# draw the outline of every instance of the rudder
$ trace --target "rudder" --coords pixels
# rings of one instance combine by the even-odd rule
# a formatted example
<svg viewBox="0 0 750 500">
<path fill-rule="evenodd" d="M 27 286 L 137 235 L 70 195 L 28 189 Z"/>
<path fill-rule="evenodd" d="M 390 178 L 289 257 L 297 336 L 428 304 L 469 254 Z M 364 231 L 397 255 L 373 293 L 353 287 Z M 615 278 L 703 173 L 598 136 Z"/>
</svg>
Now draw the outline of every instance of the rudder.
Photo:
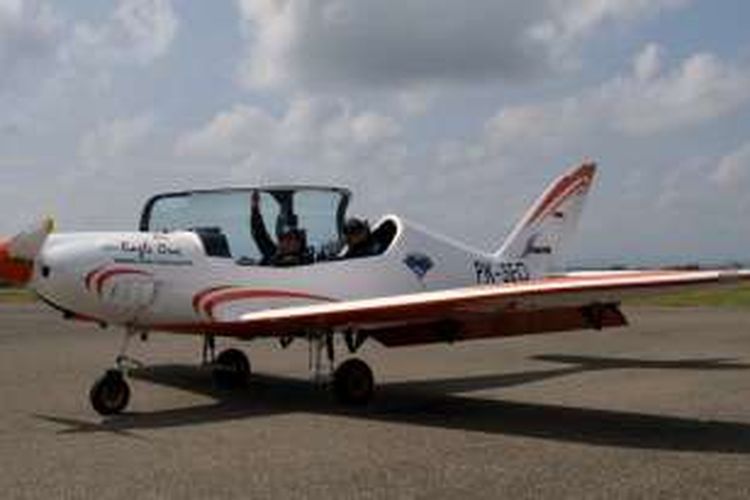
<svg viewBox="0 0 750 500">
<path fill-rule="evenodd" d="M 557 178 L 536 201 L 516 226 L 501 248 L 495 254 L 496 258 L 503 260 L 524 261 L 533 278 L 544 276 L 559 265 L 563 246 L 576 231 L 585 200 L 595 177 L 596 163 L 587 162 Z"/>
</svg>

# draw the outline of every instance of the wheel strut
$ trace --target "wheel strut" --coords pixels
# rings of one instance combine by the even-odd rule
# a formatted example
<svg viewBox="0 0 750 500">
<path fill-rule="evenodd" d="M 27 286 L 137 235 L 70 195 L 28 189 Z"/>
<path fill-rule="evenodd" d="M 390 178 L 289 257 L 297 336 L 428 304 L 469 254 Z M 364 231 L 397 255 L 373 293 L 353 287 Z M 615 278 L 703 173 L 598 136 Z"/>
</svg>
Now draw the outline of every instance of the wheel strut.
<svg viewBox="0 0 750 500">
<path fill-rule="evenodd" d="M 215 336 L 210 334 L 203 335 L 202 360 L 202 365 L 206 365 L 214 363 L 216 358 L 215 353 L 216 347 Z"/>
<path fill-rule="evenodd" d="M 142 363 L 136 359 L 127 355 L 127 350 L 132 339 L 137 333 L 143 338 L 148 332 L 132 327 L 128 327 L 125 332 L 121 346 L 115 359 L 115 368 L 107 370 L 104 375 L 95 381 L 89 392 L 89 398 L 92 406 L 100 415 L 107 416 L 120 413 L 128 406 L 131 391 L 125 376 L 130 369 L 143 367 Z"/>
</svg>

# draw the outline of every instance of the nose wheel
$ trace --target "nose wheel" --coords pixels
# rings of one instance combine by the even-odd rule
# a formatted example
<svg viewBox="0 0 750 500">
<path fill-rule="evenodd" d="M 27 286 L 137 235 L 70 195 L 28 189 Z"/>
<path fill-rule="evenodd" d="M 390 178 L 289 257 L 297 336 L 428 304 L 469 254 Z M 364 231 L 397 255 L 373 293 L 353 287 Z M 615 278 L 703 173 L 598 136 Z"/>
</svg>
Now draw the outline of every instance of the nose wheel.
<svg viewBox="0 0 750 500">
<path fill-rule="evenodd" d="M 98 379 L 92 387 L 89 394 L 91 404 L 95 411 L 104 416 L 112 415 L 120 413 L 125 409 L 130 399 L 130 389 L 121 371 L 112 369 L 107 371 L 102 377 Z"/>
</svg>

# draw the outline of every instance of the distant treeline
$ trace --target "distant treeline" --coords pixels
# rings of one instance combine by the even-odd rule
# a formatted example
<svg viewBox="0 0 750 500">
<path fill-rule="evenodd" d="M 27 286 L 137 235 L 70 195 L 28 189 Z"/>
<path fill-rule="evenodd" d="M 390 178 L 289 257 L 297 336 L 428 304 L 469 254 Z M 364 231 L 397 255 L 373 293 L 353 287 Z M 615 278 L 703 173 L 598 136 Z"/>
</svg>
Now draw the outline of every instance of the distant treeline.
<svg viewBox="0 0 750 500">
<path fill-rule="evenodd" d="M 748 264 L 744 264 L 740 262 L 728 262 L 721 264 L 708 264 L 690 263 L 670 265 L 652 266 L 642 266 L 623 264 L 611 264 L 603 267 L 608 270 L 619 271 L 646 269 L 679 270 L 684 271 L 710 270 L 723 269 L 741 269 L 749 267 Z M 602 267 L 593 266 L 589 267 L 585 266 L 576 266 L 574 270 L 581 271 L 600 270 Z"/>
</svg>

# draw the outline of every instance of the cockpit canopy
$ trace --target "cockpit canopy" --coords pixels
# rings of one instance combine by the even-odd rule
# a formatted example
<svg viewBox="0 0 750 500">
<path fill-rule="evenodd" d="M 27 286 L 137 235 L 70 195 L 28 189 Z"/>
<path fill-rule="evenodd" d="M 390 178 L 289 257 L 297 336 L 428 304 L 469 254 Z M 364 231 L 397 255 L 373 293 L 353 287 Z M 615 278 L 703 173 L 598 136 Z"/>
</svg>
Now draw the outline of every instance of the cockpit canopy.
<svg viewBox="0 0 750 500">
<path fill-rule="evenodd" d="M 342 232 L 346 210 L 351 196 L 349 191 L 341 188 L 298 186 L 273 186 L 256 188 L 204 190 L 160 194 L 151 198 L 146 204 L 141 217 L 140 230 L 148 232 L 165 232 L 183 230 L 196 232 L 200 237 L 209 256 L 231 258 L 242 264 L 249 265 L 262 263 L 263 257 L 261 249 L 251 231 L 251 205 L 254 191 L 258 193 L 258 207 L 268 234 L 274 242 L 278 244 L 277 235 L 286 228 L 295 228 L 304 232 L 306 239 L 306 249 L 312 261 L 326 260 L 334 257 L 342 248 Z"/>
</svg>

